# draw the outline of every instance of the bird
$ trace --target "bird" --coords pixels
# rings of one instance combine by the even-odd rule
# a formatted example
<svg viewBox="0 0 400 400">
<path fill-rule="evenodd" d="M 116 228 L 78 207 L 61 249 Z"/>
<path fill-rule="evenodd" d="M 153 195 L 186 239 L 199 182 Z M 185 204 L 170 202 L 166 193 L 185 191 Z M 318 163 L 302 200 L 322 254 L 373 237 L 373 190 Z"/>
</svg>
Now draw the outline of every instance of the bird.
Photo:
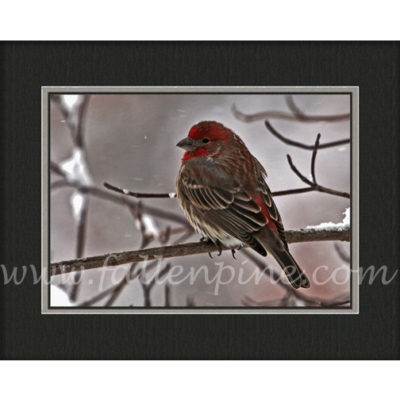
<svg viewBox="0 0 400 400">
<path fill-rule="evenodd" d="M 250 152 L 240 137 L 220 122 L 212 121 L 201 121 L 190 128 L 187 136 L 178 142 L 177 146 L 185 150 L 176 181 L 177 198 L 186 217 L 195 230 L 202 235 L 202 239 L 215 244 L 219 249 L 223 246 L 233 249 L 249 246 L 262 256 L 272 255 L 284 271 L 291 285 L 296 289 L 310 287 L 310 282 L 289 251 L 282 220 L 266 181 L 267 175 L 265 168 Z"/>
</svg>

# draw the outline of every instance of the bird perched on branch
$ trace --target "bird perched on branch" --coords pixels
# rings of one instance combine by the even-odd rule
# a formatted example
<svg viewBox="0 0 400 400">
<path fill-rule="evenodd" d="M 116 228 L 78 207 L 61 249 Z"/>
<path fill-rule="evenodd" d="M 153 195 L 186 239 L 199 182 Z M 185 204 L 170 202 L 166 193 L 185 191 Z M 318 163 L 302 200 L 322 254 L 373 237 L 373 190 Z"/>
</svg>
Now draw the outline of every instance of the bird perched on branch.
<svg viewBox="0 0 400 400">
<path fill-rule="evenodd" d="M 191 224 L 203 237 L 219 246 L 223 245 L 234 249 L 246 244 L 265 257 L 269 252 L 284 270 L 292 286 L 296 288 L 306 288 L 310 286 L 309 281 L 292 256 L 289 251 L 281 218 L 265 180 L 267 175 L 263 166 L 249 151 L 238 135 L 220 123 L 212 121 L 202 121 L 191 128 L 187 137 L 180 141 L 177 145 L 185 150 L 177 179 L 177 197 L 184 212 Z"/>
</svg>

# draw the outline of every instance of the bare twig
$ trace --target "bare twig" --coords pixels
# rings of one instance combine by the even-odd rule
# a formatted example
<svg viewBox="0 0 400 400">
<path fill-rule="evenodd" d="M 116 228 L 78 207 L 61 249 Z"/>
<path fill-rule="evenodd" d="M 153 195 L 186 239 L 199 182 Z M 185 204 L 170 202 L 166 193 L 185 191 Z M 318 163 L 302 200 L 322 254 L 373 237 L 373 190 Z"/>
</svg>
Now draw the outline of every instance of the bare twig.
<svg viewBox="0 0 400 400">
<path fill-rule="evenodd" d="M 76 257 L 79 258 L 83 257 L 85 242 L 86 244 L 86 232 L 88 209 L 88 199 L 83 200 L 83 208 L 79 217 L 77 232 L 76 251 Z M 71 301 L 75 302 L 77 298 L 80 285 L 81 273 L 79 272 L 74 276 L 74 280 L 69 296 Z"/>
<path fill-rule="evenodd" d="M 342 247 L 338 243 L 334 243 L 334 247 L 338 255 L 341 259 L 343 261 L 347 263 L 350 263 L 350 254 L 346 253 Z"/>
<path fill-rule="evenodd" d="M 142 207 L 142 203 L 140 202 L 138 203 L 136 208 L 132 207 L 126 200 L 128 208 L 130 211 L 133 217 L 138 224 L 141 236 L 141 243 L 140 248 L 144 248 L 153 241 L 154 237 L 153 235 L 147 233 L 146 226 L 143 219 Z"/>
<path fill-rule="evenodd" d="M 65 182 L 64 187 L 70 187 L 79 188 L 82 193 L 86 193 L 89 195 L 121 205 L 126 206 L 126 199 L 124 199 L 119 195 L 114 194 L 107 190 L 94 186 L 82 186 L 75 182 Z M 178 223 L 185 226 L 189 226 L 189 223 L 184 216 L 166 210 L 151 206 L 143 205 L 143 211 L 155 217 L 157 217 Z M 130 203 L 133 207 L 137 207 L 137 202 L 132 201 Z"/>
<path fill-rule="evenodd" d="M 50 170 L 60 176 L 64 178 L 66 178 L 66 174 L 65 173 L 58 164 L 52 161 L 50 161 Z"/>
<path fill-rule="evenodd" d="M 296 193 L 292 189 L 290 193 L 287 191 L 279 192 L 274 194 L 274 196 L 285 194 L 301 193 L 311 191 L 317 191 L 346 198 L 350 198 L 350 194 L 346 192 L 343 192 L 328 188 L 318 184 L 316 180 L 315 169 L 315 164 L 317 152 L 319 148 L 319 141 L 321 136 L 322 135 L 318 134 L 316 139 L 312 156 L 311 165 L 311 173 L 313 181 L 311 181 L 305 176 L 300 172 L 294 164 L 290 155 L 286 155 L 290 166 L 294 173 L 305 183 L 310 187 L 308 188 L 295 189 L 298 191 Z"/>
<path fill-rule="evenodd" d="M 60 188 L 69 186 L 69 185 L 66 179 L 60 179 L 51 183 L 50 189 L 53 190 Z"/>
<path fill-rule="evenodd" d="M 314 185 L 317 185 L 316 178 L 315 168 L 315 164 L 317 152 L 320 147 L 320 141 L 321 135 L 320 132 L 317 136 L 314 147 L 312 155 L 311 164 L 311 173 Z"/>
<path fill-rule="evenodd" d="M 189 229 L 185 230 L 187 231 L 181 235 L 176 242 L 178 243 L 182 243 L 183 242 L 190 238 L 190 237 L 194 235 L 195 232 L 193 228 Z"/>
<path fill-rule="evenodd" d="M 89 207 L 88 199 L 83 200 L 83 208 L 81 212 L 78 224 L 77 233 L 76 252 L 77 258 L 81 258 L 83 256 L 85 243 L 86 241 L 86 231 L 88 212 L 88 205 Z"/>
<path fill-rule="evenodd" d="M 291 113 L 279 111 L 267 111 L 251 114 L 246 114 L 238 110 L 234 104 L 232 107 L 232 111 L 235 117 L 240 120 L 246 122 L 252 122 L 260 120 L 271 119 L 275 119 L 290 120 L 304 122 L 336 122 L 350 119 L 350 113 L 331 115 L 313 115 L 315 116 L 308 115 L 299 110 L 299 109 L 295 104 L 293 100 L 292 96 L 287 96 L 286 101 Z"/>
<path fill-rule="evenodd" d="M 107 307 L 111 307 L 119 296 L 128 283 L 136 278 L 139 274 L 140 273 L 134 274 L 134 273 L 138 263 L 132 263 L 127 274 L 124 277 L 114 288 L 111 293 L 111 295 L 107 301 L 104 306 Z"/>
<path fill-rule="evenodd" d="M 307 115 L 301 111 L 294 101 L 293 96 L 289 95 L 285 97 L 286 103 L 289 108 L 295 116 L 297 120 L 301 121 L 310 122 L 321 122 L 319 121 L 328 122 L 335 122 L 350 119 L 350 113 L 339 114 L 329 115 L 325 115 L 313 116 Z"/>
<path fill-rule="evenodd" d="M 105 296 L 100 295 L 93 298 L 84 302 L 84 306 L 89 306 L 110 294 L 109 298 L 105 304 L 105 307 L 109 307 L 113 305 L 125 287 L 138 276 L 143 273 L 142 269 L 136 272 L 137 262 L 132 263 L 128 271 L 118 284 L 112 287 L 111 290 L 107 289 L 107 290 L 103 292 Z M 140 247 L 141 249 L 145 247 L 154 240 L 154 236 L 148 236 L 143 226 L 141 207 L 138 207 L 137 211 L 131 208 L 128 203 L 128 207 L 132 214 L 135 220 L 139 221 L 139 224 L 142 240 Z M 169 240 L 171 230 L 170 227 L 167 227 L 164 234 L 160 235 L 161 237 L 160 241 L 164 244 Z M 151 269 L 151 268 L 158 262 L 154 261 L 147 266 L 147 270 Z"/>
<path fill-rule="evenodd" d="M 119 290 L 119 286 L 123 281 L 122 279 L 119 283 L 97 294 L 91 298 L 82 302 L 77 306 L 80 307 L 85 307 L 90 306 L 94 304 L 103 299 L 109 295 L 112 295 L 115 290 Z"/>
<path fill-rule="evenodd" d="M 175 198 L 176 194 L 172 192 L 170 193 L 145 193 L 133 192 L 127 189 L 117 187 L 106 182 L 105 181 L 104 185 L 107 189 L 126 195 L 128 195 L 137 198 Z"/>
<path fill-rule="evenodd" d="M 171 268 L 171 264 L 168 263 L 150 282 L 146 282 L 144 272 L 143 273 L 139 275 L 139 281 L 141 285 L 143 291 L 144 299 L 144 306 L 147 307 L 151 307 L 151 291 L 154 286 L 156 282 L 169 272 L 170 268 Z"/>
<path fill-rule="evenodd" d="M 146 230 L 145 224 L 143 220 L 142 205 L 139 201 L 138 206 L 136 209 L 130 206 L 131 205 L 127 202 L 128 209 L 129 209 L 133 217 L 138 223 L 141 235 L 141 243 L 140 248 L 143 249 L 155 239 L 153 235 L 149 235 Z M 127 284 L 128 284 L 138 276 L 144 273 L 143 269 L 138 272 L 134 274 L 134 272 L 138 263 L 132 263 L 130 268 L 128 272 L 120 282 L 115 288 L 104 306 L 111 307 Z M 165 230 L 160 236 L 160 242 L 165 245 L 169 239 L 171 231 L 169 225 Z M 149 269 L 156 263 L 154 262 L 148 265 L 147 269 Z"/>
<path fill-rule="evenodd" d="M 272 192 L 272 195 L 275 197 L 289 195 L 305 193 L 314 191 L 315 189 L 311 187 L 306 187 L 308 188 L 291 189 L 279 191 Z"/>
<path fill-rule="evenodd" d="M 276 137 L 286 144 L 300 148 L 308 150 L 314 150 L 315 145 L 310 145 L 300 142 L 289 139 L 284 136 L 275 129 L 268 120 L 265 120 L 265 125 L 270 132 Z M 341 139 L 343 140 L 339 140 L 325 143 L 319 145 L 319 148 L 322 149 L 329 148 L 346 144 L 350 143 L 350 139 Z"/>
<path fill-rule="evenodd" d="M 90 306 L 98 302 L 106 297 L 110 294 L 110 298 L 106 301 L 111 305 L 112 305 L 120 294 L 125 286 L 130 282 L 134 280 L 140 274 L 141 270 L 136 271 L 135 267 L 136 267 L 137 263 L 132 263 L 129 269 L 127 274 L 125 274 L 123 278 L 116 284 L 97 294 L 91 298 L 82 302 L 77 306 L 81 307 L 85 307 Z M 155 262 L 148 264 L 147 268 L 150 268 L 157 263 Z"/>
<path fill-rule="evenodd" d="M 87 110 L 90 97 L 89 95 L 84 95 L 83 98 L 82 103 L 78 109 L 77 114 L 77 121 L 74 138 L 75 138 L 75 143 L 77 148 L 83 149 L 84 147 L 84 140 L 83 127 L 85 122 L 86 116 L 86 112 Z"/>
</svg>

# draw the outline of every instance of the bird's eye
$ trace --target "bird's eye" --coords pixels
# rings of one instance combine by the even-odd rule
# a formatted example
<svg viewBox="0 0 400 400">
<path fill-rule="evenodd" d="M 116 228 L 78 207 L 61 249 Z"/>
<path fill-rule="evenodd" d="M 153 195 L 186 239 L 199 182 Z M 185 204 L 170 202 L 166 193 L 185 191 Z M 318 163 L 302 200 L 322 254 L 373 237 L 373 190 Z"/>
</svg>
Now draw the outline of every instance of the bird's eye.
<svg viewBox="0 0 400 400">
<path fill-rule="evenodd" d="M 207 138 L 205 138 L 201 141 L 204 143 L 208 143 L 209 141 L 209 139 Z"/>
</svg>

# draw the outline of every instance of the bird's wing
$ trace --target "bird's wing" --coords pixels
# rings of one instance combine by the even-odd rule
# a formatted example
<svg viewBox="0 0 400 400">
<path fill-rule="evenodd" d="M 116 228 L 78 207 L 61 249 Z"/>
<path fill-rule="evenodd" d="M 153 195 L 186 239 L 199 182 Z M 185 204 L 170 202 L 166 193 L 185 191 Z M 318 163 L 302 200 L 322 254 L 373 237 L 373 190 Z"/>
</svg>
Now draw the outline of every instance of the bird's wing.
<svg viewBox="0 0 400 400">
<path fill-rule="evenodd" d="M 254 248 L 262 254 L 267 254 L 260 244 L 254 239 L 253 234 L 259 231 L 266 226 L 269 222 L 268 218 L 264 215 L 260 207 L 253 198 L 238 185 L 229 185 L 229 190 L 226 185 L 212 186 L 209 181 L 205 184 L 201 182 L 201 178 L 195 178 L 191 175 L 183 171 L 180 179 L 178 183 L 178 189 L 181 195 L 195 208 L 196 212 L 201 212 L 204 222 L 211 226 L 215 226 L 222 229 L 230 235 L 238 239 Z"/>
<path fill-rule="evenodd" d="M 276 227 L 280 238 L 284 244 L 285 248 L 288 249 L 287 241 L 286 240 L 284 228 L 281 217 L 273 199 L 271 192 L 265 180 L 266 176 L 265 171 L 262 171 L 258 178 L 258 187 L 262 196 L 262 198 L 267 208 L 269 215 Z"/>
</svg>

